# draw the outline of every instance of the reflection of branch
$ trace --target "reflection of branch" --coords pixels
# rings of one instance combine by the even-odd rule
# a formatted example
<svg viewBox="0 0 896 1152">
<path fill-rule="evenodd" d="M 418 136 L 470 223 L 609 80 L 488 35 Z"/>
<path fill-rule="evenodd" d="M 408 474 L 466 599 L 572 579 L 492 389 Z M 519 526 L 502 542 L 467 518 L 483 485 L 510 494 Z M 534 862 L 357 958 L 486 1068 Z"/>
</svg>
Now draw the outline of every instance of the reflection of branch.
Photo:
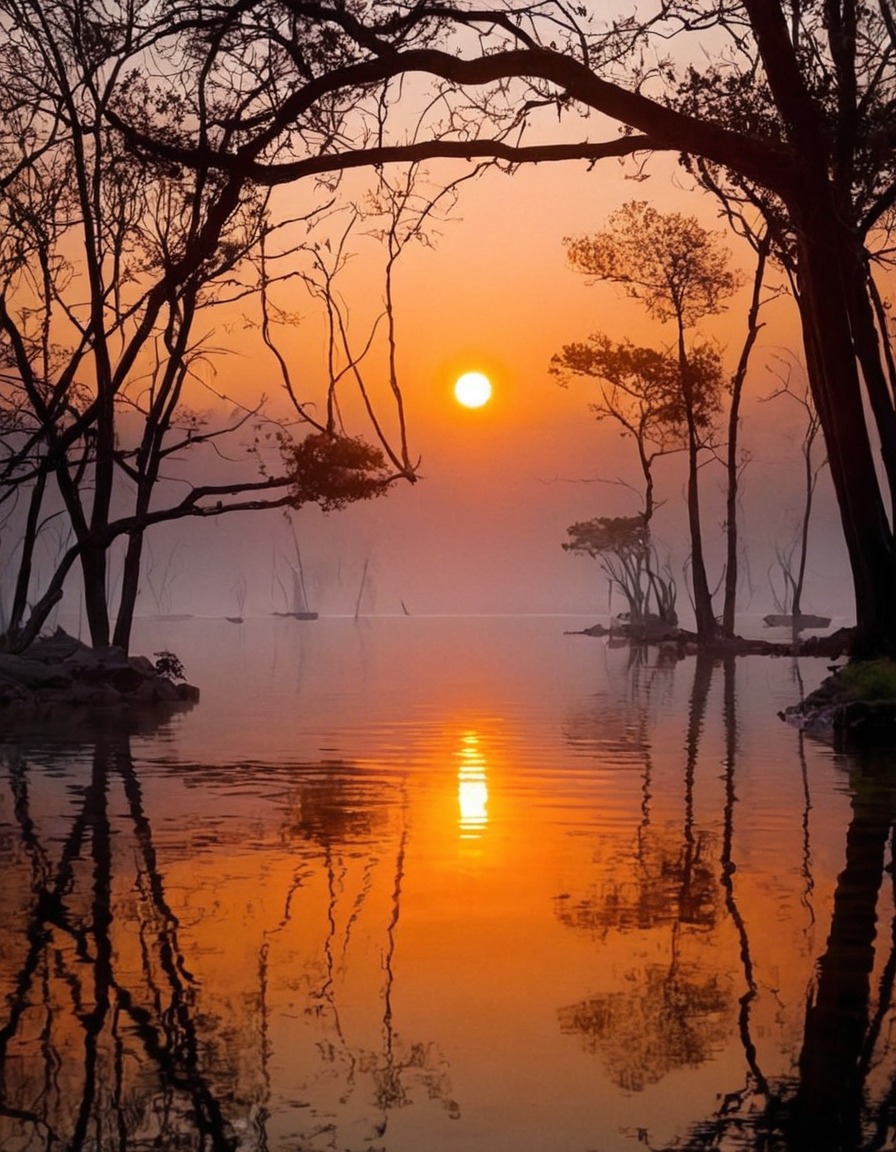
<svg viewBox="0 0 896 1152">
<path fill-rule="evenodd" d="M 734 809 L 737 799 L 735 788 L 735 774 L 737 750 L 736 695 L 735 689 L 736 669 L 735 657 L 729 654 L 724 662 L 725 794 L 723 843 L 721 857 L 721 884 L 725 893 L 725 903 L 736 929 L 747 990 L 740 998 L 739 1030 L 748 1066 L 755 1079 L 758 1090 L 764 1094 L 768 1093 L 768 1083 L 757 1062 L 755 1045 L 750 1032 L 750 1009 L 757 992 L 749 940 L 745 922 L 736 901 L 733 880 L 736 867 L 733 860 Z"/>
<path fill-rule="evenodd" d="M 83 1147 L 96 1099 L 98 1076 L 99 1039 L 109 1012 L 112 982 L 111 909 L 111 841 L 107 797 L 110 752 L 103 742 L 98 742 L 94 752 L 91 783 L 85 791 L 84 809 L 90 823 L 93 866 L 92 914 L 94 1002 L 93 1010 L 82 1013 L 80 1017 L 84 1032 L 84 1077 L 81 1102 L 71 1144 L 76 1150 Z"/>
<path fill-rule="evenodd" d="M 826 951 L 819 961 L 817 988 L 807 1007 L 803 1044 L 799 1059 L 800 1081 L 792 1113 L 793 1136 L 821 1147 L 854 1147 L 860 1143 L 861 1108 L 867 1065 L 863 1057 L 869 1031 L 870 979 L 874 964 L 878 893 L 882 882 L 886 847 L 893 821 L 895 796 L 884 775 L 891 766 L 861 759 L 854 769 L 852 787 L 852 815 L 847 833 L 844 869 L 838 877 Z"/>
<path fill-rule="evenodd" d="M 683 833 L 684 840 L 679 908 L 679 919 L 684 922 L 697 921 L 698 909 L 692 907 L 692 891 L 693 871 L 699 857 L 699 852 L 694 834 L 694 794 L 695 774 L 708 696 L 713 674 L 713 659 L 704 652 L 698 651 L 695 660 L 695 669 L 689 709 L 686 742 L 685 788 L 685 811 Z"/>
<path fill-rule="evenodd" d="M 74 862 L 80 855 L 87 826 L 86 813 L 82 811 L 74 821 L 62 851 L 52 888 L 48 869 L 38 867 L 33 877 L 35 901 L 26 933 L 28 948 L 12 993 L 9 1018 L 0 1031 L 0 1063 L 4 1062 L 7 1042 L 17 1033 L 19 1022 L 29 1005 L 29 991 L 43 952 L 50 942 L 49 925 L 53 924 L 77 938 L 78 934 L 67 923 L 62 897 L 71 887 Z M 17 760 L 9 771 L 15 799 L 14 809 L 24 841 L 34 862 L 46 861 L 46 854 L 39 844 L 30 815 L 25 762 Z"/>
<path fill-rule="evenodd" d="M 9 1019 L 0 1033 L 0 1063 L 10 1040 L 18 1033 L 25 1014 L 37 1001 L 45 1006 L 46 1022 L 34 1044 L 46 1070 L 40 1096 L 47 1110 L 54 1099 L 74 1108 L 71 1132 L 55 1134 L 48 1119 L 19 1108 L 16 1114 L 48 1132 L 48 1145 L 86 1148 L 95 1128 L 102 1143 L 105 1125 L 116 1125 L 116 1146 L 127 1147 L 133 1135 L 130 1128 L 145 1102 L 130 1089 L 126 1079 L 126 1061 L 133 1056 L 133 1036 L 138 1037 L 151 1062 L 157 1066 L 162 1092 L 183 1091 L 190 1099 L 192 1120 L 209 1152 L 227 1152 L 234 1147 L 228 1123 L 199 1066 L 202 1049 L 193 1017 L 192 991 L 183 986 L 192 981 L 177 942 L 178 923 L 167 902 L 137 778 L 128 747 L 100 739 L 95 746 L 91 778 L 82 793 L 82 805 L 70 827 L 55 874 L 51 875 L 31 820 L 24 764 L 14 764 L 10 770 L 20 831 L 32 860 L 33 907 L 26 933 L 28 948 L 14 991 Z M 116 978 L 117 951 L 112 942 L 117 913 L 113 901 L 113 833 L 109 797 L 112 764 L 122 778 L 141 857 L 140 894 L 161 922 L 154 934 L 157 959 L 171 986 L 169 1004 L 164 1004 L 152 978 L 153 960 L 143 922 L 140 926 L 143 969 L 153 1006 L 145 1009 Z M 63 1060 L 57 1047 L 77 1026 L 84 1042 L 80 1082 L 56 1082 Z M 71 1028 L 55 1019 L 63 1012 L 53 982 L 62 982 L 71 1000 Z M 78 895 L 75 861 L 88 861 L 87 840 L 91 867 L 88 892 Z M 72 939 L 75 963 L 71 965 L 62 949 L 53 945 L 53 927 Z M 159 1142 L 165 1142 L 170 1102 L 157 1112 L 154 1100 Z M 42 999 L 30 992 L 37 972 L 43 973 Z"/>
</svg>

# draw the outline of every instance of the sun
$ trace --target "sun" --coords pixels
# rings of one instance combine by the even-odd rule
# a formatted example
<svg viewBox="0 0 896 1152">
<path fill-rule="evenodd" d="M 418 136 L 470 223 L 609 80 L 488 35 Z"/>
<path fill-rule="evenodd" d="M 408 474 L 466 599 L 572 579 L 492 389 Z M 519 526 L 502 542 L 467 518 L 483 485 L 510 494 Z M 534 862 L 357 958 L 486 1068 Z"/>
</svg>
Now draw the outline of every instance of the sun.
<svg viewBox="0 0 896 1152">
<path fill-rule="evenodd" d="M 459 377 L 454 386 L 454 396 L 460 404 L 469 408 L 480 408 L 491 399 L 492 387 L 490 380 L 482 373 L 473 371 L 465 373 Z"/>
</svg>

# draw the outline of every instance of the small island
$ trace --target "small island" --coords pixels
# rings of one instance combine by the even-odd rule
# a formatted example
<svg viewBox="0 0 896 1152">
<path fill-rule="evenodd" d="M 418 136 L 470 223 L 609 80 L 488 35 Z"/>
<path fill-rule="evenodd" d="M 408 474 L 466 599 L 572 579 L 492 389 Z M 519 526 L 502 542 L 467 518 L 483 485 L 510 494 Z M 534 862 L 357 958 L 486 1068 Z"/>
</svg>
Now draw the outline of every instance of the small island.
<svg viewBox="0 0 896 1152">
<path fill-rule="evenodd" d="M 172 652 L 155 652 L 155 662 L 144 656 L 129 656 L 117 647 L 91 648 L 59 628 L 52 634 L 39 637 L 22 653 L 0 653 L 0 730 L 9 732 L 38 727 L 43 732 L 56 728 L 70 730 L 98 720 L 105 722 L 126 716 L 135 720 L 157 718 L 159 710 L 170 711 L 192 706 L 199 698 L 199 689 L 186 683 L 179 659 Z"/>
</svg>

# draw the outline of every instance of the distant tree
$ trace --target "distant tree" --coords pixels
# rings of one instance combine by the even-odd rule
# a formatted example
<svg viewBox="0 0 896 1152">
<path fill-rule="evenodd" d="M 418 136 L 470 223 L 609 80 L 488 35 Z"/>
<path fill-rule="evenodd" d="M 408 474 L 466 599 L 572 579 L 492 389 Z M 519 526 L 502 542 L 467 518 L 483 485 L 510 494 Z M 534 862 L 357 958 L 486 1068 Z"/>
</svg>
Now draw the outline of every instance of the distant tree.
<svg viewBox="0 0 896 1152">
<path fill-rule="evenodd" d="M 653 615 L 672 625 L 677 619 L 675 611 L 676 593 L 675 583 L 667 573 L 660 573 L 644 516 L 631 517 L 600 517 L 587 521 L 575 523 L 567 528 L 568 540 L 561 545 L 565 551 L 598 559 L 612 586 L 618 587 L 626 602 L 630 618 L 636 624 Z"/>
<path fill-rule="evenodd" d="M 655 349 L 638 347 L 628 342 L 615 344 L 604 334 L 594 334 L 584 343 L 565 345 L 561 352 L 552 357 L 550 371 L 564 387 L 572 377 L 583 376 L 598 381 L 598 399 L 589 406 L 599 421 L 611 419 L 636 446 L 643 482 L 643 510 L 639 517 L 630 518 L 632 539 L 620 536 L 626 554 L 637 544 L 644 552 L 634 566 L 627 555 L 618 559 L 628 582 L 636 575 L 646 583 L 640 590 L 628 589 L 629 610 L 635 617 L 653 612 L 669 622 L 674 621 L 675 589 L 673 579 L 660 573 L 650 529 L 656 505 L 653 465 L 657 458 L 685 448 L 684 414 L 676 358 Z M 588 549 L 565 543 L 566 549 L 591 553 Z M 608 551 L 606 543 L 598 551 L 606 558 Z M 600 519 L 588 523 L 596 525 L 612 522 Z M 572 535 L 582 525 L 575 525 L 567 531 Z M 616 574 L 610 578 L 619 584 Z"/>
<path fill-rule="evenodd" d="M 827 466 L 827 459 L 816 455 L 816 445 L 820 432 L 820 421 L 807 389 L 800 391 L 792 387 L 789 371 L 780 375 L 780 384 L 766 400 L 788 398 L 798 404 L 803 411 L 803 428 L 800 446 L 802 470 L 802 504 L 793 539 L 786 547 L 776 547 L 776 560 L 783 583 L 783 594 L 775 599 L 779 611 L 792 616 L 795 630 L 799 627 L 809 548 L 809 530 L 816 488 L 820 473 Z"/>
<path fill-rule="evenodd" d="M 679 408 L 671 408 L 684 428 L 688 465 L 687 497 L 694 603 L 698 637 L 704 643 L 716 635 L 717 627 L 704 556 L 699 495 L 699 454 L 706 446 L 706 433 L 719 409 L 723 378 L 718 351 L 709 343 L 688 343 L 686 333 L 706 317 L 722 310 L 740 282 L 738 275 L 729 268 L 729 254 L 696 219 L 676 213 L 662 214 L 645 202 L 629 202 L 609 217 L 607 229 L 589 236 L 565 241 L 571 266 L 594 281 L 607 280 L 621 285 L 627 294 L 641 303 L 654 319 L 674 324 L 676 336 L 674 359 Z"/>
</svg>

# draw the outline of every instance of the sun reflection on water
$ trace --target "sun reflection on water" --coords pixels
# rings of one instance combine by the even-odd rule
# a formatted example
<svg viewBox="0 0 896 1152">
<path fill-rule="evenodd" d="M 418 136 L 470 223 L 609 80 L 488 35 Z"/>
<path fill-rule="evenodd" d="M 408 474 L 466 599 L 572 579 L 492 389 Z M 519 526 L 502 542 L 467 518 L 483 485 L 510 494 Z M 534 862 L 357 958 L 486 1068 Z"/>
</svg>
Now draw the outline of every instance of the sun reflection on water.
<svg viewBox="0 0 896 1152">
<path fill-rule="evenodd" d="M 459 760 L 458 777 L 459 827 L 460 839 L 475 839 L 482 835 L 488 822 L 487 804 L 488 800 L 488 790 L 486 774 L 487 764 L 480 747 L 478 734 L 474 731 L 467 731 L 461 735 L 461 747 L 456 754 Z"/>
</svg>

